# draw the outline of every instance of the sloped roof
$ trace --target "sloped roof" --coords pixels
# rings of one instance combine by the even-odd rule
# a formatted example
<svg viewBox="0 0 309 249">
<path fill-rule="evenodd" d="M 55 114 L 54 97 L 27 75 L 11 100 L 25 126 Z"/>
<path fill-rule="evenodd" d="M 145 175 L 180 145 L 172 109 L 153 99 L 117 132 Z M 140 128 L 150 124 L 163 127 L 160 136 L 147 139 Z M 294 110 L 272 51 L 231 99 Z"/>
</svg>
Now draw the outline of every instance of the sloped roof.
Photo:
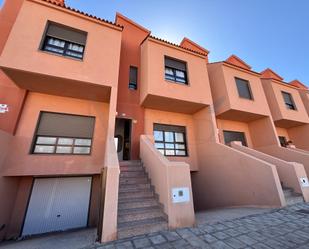
<svg viewBox="0 0 309 249">
<path fill-rule="evenodd" d="M 41 0 L 41 1 L 49 3 L 65 9 L 76 13 L 79 14 L 83 15 L 89 18 L 91 18 L 97 21 L 103 22 L 114 26 L 118 28 L 123 28 L 122 26 L 110 21 L 98 17 L 84 12 L 70 7 L 65 5 L 65 4 L 64 0 Z"/>
<path fill-rule="evenodd" d="M 305 89 L 308 90 L 308 87 L 298 80 L 296 79 L 288 83 L 291 85 L 297 87 L 301 89 Z"/>
<path fill-rule="evenodd" d="M 283 78 L 272 70 L 273 69 L 268 68 L 266 69 L 265 70 L 261 72 L 261 76 L 262 74 L 261 78 L 269 78 L 281 81 L 283 81 Z"/>
<path fill-rule="evenodd" d="M 225 60 L 227 62 L 236 66 L 249 70 L 251 70 L 252 67 L 246 63 L 238 57 L 235 55 L 231 55 L 230 57 Z"/>
<path fill-rule="evenodd" d="M 206 49 L 202 47 L 188 38 L 186 37 L 184 37 L 180 44 L 181 47 L 190 49 L 195 50 L 198 52 L 203 53 L 206 55 L 210 54 L 208 53 L 210 52 Z"/>
</svg>

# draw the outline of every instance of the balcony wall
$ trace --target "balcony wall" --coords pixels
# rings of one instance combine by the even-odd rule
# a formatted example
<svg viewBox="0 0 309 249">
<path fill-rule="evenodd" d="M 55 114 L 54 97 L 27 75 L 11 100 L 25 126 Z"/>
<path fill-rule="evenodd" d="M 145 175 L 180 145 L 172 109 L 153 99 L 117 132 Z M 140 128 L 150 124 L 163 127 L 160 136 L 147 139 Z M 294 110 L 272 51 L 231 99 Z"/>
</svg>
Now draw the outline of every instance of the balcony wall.
<svg viewBox="0 0 309 249">
<path fill-rule="evenodd" d="M 303 102 L 297 88 L 288 85 L 271 79 L 262 79 L 263 88 L 266 95 L 273 119 L 277 127 L 285 128 L 289 128 L 309 123 L 309 118 Z M 297 109 L 298 110 L 291 110 L 286 108 L 282 94 L 282 91 L 290 93 L 292 96 Z"/>
<path fill-rule="evenodd" d="M 109 116 L 109 104 L 106 103 L 56 96 L 30 92 L 27 97 L 17 130 L 15 135 L 12 139 L 9 149 L 10 151 L 5 159 L 1 172 L 3 176 L 34 176 L 57 175 L 65 175 L 100 174 L 104 161 L 105 143 L 108 131 L 110 133 L 109 123 L 112 119 Z M 96 117 L 91 155 L 46 155 L 30 154 L 33 139 L 40 111 L 46 111 L 81 115 L 92 116 Z"/>
<path fill-rule="evenodd" d="M 269 116 L 270 112 L 268 107 L 267 102 L 260 79 L 258 74 L 251 71 L 242 69 L 238 67 L 222 62 L 218 63 L 208 64 L 208 69 L 212 94 L 217 118 L 238 121 L 249 122 L 264 117 Z M 235 80 L 235 77 L 241 78 L 249 81 L 251 90 L 253 96 L 253 100 L 244 99 L 239 96 Z"/>
<path fill-rule="evenodd" d="M 117 86 L 118 82 L 118 75 L 121 40 L 121 28 L 111 24 L 96 20 L 58 6 L 43 1 L 31 0 L 26 0 L 23 4 L 2 53 L 0 60 L 0 66 L 9 77 L 21 88 L 44 93 L 104 101 L 108 101 L 110 96 L 111 87 Z M 83 61 L 52 54 L 39 50 L 48 20 L 87 32 L 87 39 Z"/>
<path fill-rule="evenodd" d="M 207 70 L 206 63 L 206 57 L 152 38 L 148 38 L 141 46 L 141 104 L 145 107 L 159 110 L 192 114 L 198 111 L 206 106 L 211 104 L 212 102 Z M 189 85 L 184 85 L 165 80 L 165 73 L 164 56 L 167 56 L 187 62 L 187 70 Z"/>
</svg>

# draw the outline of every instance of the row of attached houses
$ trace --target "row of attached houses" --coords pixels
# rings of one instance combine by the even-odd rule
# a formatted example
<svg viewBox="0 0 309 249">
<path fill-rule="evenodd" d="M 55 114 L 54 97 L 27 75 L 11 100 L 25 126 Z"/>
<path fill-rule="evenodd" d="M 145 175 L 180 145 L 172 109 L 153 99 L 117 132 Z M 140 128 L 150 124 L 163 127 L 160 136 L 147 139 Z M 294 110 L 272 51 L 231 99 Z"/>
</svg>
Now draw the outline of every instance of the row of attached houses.
<svg viewBox="0 0 309 249">
<path fill-rule="evenodd" d="M 208 62 L 209 51 L 187 38 L 177 45 L 153 36 L 148 30 L 117 12 L 114 23 L 66 6 L 63 0 L 6 0 L 0 13 L 0 240 L 4 240 L 78 228 L 97 227 L 99 241 L 103 242 L 162 229 L 195 226 L 195 211 L 221 207 L 244 206 L 279 207 L 298 202 L 309 202 L 309 89 L 297 80 L 287 83 L 270 68 L 258 73 L 236 55 L 232 55 L 224 61 Z"/>
</svg>

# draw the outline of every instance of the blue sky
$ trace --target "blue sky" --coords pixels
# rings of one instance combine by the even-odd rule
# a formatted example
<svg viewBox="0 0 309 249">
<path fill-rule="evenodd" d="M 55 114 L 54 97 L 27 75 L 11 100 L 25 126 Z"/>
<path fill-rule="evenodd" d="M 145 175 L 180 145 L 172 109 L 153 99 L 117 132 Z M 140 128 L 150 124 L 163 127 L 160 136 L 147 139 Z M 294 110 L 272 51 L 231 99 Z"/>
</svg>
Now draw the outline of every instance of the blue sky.
<svg viewBox="0 0 309 249">
<path fill-rule="evenodd" d="M 259 72 L 267 67 L 271 68 L 280 75 L 288 82 L 296 78 L 309 86 L 309 0 L 294 1 L 290 0 L 195 0 L 188 1 L 182 0 L 147 0 L 66 0 L 67 5 L 109 20 L 114 21 L 116 10 L 152 31 L 153 35 L 178 43 L 186 36 L 211 51 L 209 57 L 211 62 L 226 59 L 230 54 L 235 54 L 241 58 Z M 0 0 L 1 5 L 4 0 Z"/>
</svg>

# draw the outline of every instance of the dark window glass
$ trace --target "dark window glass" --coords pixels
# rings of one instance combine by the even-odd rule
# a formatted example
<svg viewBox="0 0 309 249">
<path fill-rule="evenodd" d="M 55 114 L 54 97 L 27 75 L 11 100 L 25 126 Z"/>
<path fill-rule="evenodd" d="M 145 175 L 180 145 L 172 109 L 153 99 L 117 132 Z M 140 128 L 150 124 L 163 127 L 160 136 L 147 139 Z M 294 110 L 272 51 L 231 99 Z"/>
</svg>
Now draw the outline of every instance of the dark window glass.
<svg viewBox="0 0 309 249">
<path fill-rule="evenodd" d="M 282 136 L 279 136 L 280 145 L 283 147 L 286 147 L 287 145 L 287 141 L 286 137 Z"/>
<path fill-rule="evenodd" d="M 87 33 L 79 30 L 73 29 L 69 27 L 54 23 L 49 22 L 47 28 L 43 43 L 42 50 L 61 55 L 74 58 L 81 59 L 83 58 L 85 48 Z"/>
<path fill-rule="evenodd" d="M 223 131 L 225 143 L 226 145 L 230 145 L 230 143 L 234 141 L 238 141 L 242 142 L 243 147 L 244 146 L 247 146 L 247 142 L 246 140 L 245 133 L 241 132 L 229 131 Z"/>
<path fill-rule="evenodd" d="M 293 99 L 291 94 L 286 92 L 282 92 L 283 98 L 287 109 L 294 110 L 296 110 L 296 107 Z"/>
<path fill-rule="evenodd" d="M 187 152 L 186 137 L 185 127 L 179 126 L 175 126 L 159 124 L 154 124 L 154 134 L 155 146 L 158 150 L 160 152 L 165 156 L 187 156 Z"/>
<path fill-rule="evenodd" d="M 129 83 L 129 88 L 132 89 L 136 90 L 137 88 L 137 83 L 138 71 L 137 67 L 131 66 L 130 67 Z"/>
<path fill-rule="evenodd" d="M 181 61 L 177 60 L 167 57 L 165 57 L 165 79 L 179 83 L 184 84 L 188 84 L 187 79 L 187 73 L 186 66 L 186 62 Z"/>
<path fill-rule="evenodd" d="M 249 81 L 243 79 L 237 78 L 235 78 L 238 92 L 239 96 L 239 97 L 248 99 L 252 100 L 253 98 L 250 87 L 249 82 Z"/>
<path fill-rule="evenodd" d="M 91 150 L 95 118 L 91 117 L 63 114 L 43 112 L 42 111 L 34 140 L 34 145 L 31 153 L 38 154 L 90 154 Z"/>
</svg>

